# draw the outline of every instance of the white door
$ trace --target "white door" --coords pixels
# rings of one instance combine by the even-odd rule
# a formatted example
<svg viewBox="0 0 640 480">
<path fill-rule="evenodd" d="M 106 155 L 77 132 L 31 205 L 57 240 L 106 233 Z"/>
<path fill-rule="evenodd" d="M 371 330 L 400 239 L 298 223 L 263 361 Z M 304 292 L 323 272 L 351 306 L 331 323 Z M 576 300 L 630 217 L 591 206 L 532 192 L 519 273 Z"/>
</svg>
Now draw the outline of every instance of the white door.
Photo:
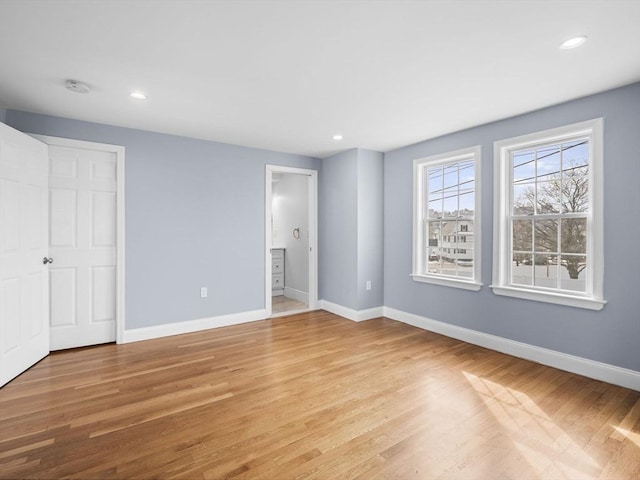
<svg viewBox="0 0 640 480">
<path fill-rule="evenodd" d="M 47 265 L 42 262 L 47 256 L 48 202 L 48 161 L 46 145 L 0 122 L 0 387 L 49 353 L 48 302 L 48 290 Z"/>
<path fill-rule="evenodd" d="M 49 270 L 50 290 L 50 322 L 51 350 L 55 350 L 111 342 L 116 340 L 117 237 L 117 154 L 113 151 L 89 148 L 90 144 L 83 148 L 58 145 L 48 142 L 50 163 L 49 174 L 49 207 L 50 211 L 49 256 L 54 260 Z"/>
</svg>

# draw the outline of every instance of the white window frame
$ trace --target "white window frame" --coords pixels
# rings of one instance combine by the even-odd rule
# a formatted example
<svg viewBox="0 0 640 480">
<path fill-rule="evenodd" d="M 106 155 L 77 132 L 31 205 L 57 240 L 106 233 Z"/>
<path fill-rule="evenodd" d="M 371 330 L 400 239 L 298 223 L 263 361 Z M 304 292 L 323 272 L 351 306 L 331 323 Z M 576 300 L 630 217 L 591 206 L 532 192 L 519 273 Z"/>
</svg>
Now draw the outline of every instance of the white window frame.
<svg viewBox="0 0 640 480">
<path fill-rule="evenodd" d="M 413 213 L 413 261 L 411 277 L 415 281 L 477 291 L 482 288 L 481 277 L 481 187 L 481 145 L 414 160 L 413 165 L 413 194 L 414 198 Z M 423 225 L 426 220 L 424 207 L 424 201 L 428 194 L 424 188 L 424 175 L 428 167 L 460 162 L 470 160 L 474 161 L 474 207 L 473 230 L 473 242 L 466 242 L 473 245 L 474 252 L 473 265 L 473 278 L 457 277 L 420 271 L 423 264 L 426 250 L 425 245 L 426 240 Z"/>
<path fill-rule="evenodd" d="M 494 240 L 493 263 L 493 283 L 491 287 L 495 294 L 594 310 L 601 310 L 606 302 L 603 298 L 604 255 L 603 242 L 604 235 L 603 228 L 603 118 L 591 120 L 494 142 Z M 558 142 L 565 142 L 576 138 L 589 138 L 589 167 L 588 171 L 589 191 L 589 211 L 587 217 L 587 246 L 586 293 L 561 291 L 556 292 L 528 286 L 510 284 L 511 244 L 510 219 L 513 201 L 512 194 L 513 170 L 511 164 L 512 152 Z"/>
</svg>

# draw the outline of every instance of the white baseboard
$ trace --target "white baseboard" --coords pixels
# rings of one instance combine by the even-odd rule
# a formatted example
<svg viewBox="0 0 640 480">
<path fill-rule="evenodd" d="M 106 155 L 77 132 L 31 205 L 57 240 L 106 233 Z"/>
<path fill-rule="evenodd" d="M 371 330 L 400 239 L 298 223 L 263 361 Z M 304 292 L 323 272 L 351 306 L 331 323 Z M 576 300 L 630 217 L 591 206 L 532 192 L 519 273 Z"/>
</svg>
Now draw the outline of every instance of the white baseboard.
<svg viewBox="0 0 640 480">
<path fill-rule="evenodd" d="M 126 330 L 124 330 L 122 343 L 127 343 L 169 336 L 234 325 L 266 319 L 266 310 L 257 310 L 192 320 L 148 327 Z"/>
<path fill-rule="evenodd" d="M 387 307 L 383 307 L 384 316 L 416 327 L 497 351 L 580 375 L 638 391 L 640 391 L 640 372 L 599 362 L 528 344 L 457 326 Z"/>
<path fill-rule="evenodd" d="M 383 316 L 383 307 L 376 307 L 359 311 L 323 300 L 319 300 L 319 308 L 330 312 L 356 322 L 363 321 Z"/>
<path fill-rule="evenodd" d="M 308 305 L 309 303 L 309 293 L 305 292 L 289 287 L 284 287 L 284 295 L 289 298 L 299 301 Z"/>
</svg>

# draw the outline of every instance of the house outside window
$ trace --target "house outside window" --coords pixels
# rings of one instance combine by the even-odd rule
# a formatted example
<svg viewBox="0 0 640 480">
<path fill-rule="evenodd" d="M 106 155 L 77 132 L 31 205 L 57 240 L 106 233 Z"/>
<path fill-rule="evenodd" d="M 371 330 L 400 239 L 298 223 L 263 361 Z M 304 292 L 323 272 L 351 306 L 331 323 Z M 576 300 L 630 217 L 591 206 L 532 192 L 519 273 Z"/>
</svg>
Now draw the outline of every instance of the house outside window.
<svg viewBox="0 0 640 480">
<path fill-rule="evenodd" d="M 413 263 L 412 278 L 417 281 L 474 290 L 480 289 L 480 189 L 479 173 L 480 155 L 480 146 L 420 159 L 414 160 L 414 210 Z M 464 248 L 459 248 L 459 244 L 464 244 Z"/>
<path fill-rule="evenodd" d="M 495 159 L 494 268 L 493 293 L 591 309 L 601 309 L 604 304 L 602 290 L 603 262 L 602 205 L 602 120 L 599 119 L 501 141 L 495 143 Z"/>
</svg>

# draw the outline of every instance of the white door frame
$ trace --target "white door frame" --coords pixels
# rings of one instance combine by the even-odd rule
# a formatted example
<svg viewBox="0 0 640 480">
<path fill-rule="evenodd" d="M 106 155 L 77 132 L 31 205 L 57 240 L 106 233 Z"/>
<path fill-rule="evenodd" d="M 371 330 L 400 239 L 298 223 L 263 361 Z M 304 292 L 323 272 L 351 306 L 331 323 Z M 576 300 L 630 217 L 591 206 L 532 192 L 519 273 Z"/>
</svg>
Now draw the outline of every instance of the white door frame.
<svg viewBox="0 0 640 480">
<path fill-rule="evenodd" d="M 272 317 L 272 260 L 271 256 L 272 236 L 272 226 L 271 222 L 272 210 L 272 182 L 274 173 L 286 173 L 304 175 L 309 178 L 308 199 L 309 243 L 309 298 L 308 311 L 316 310 L 318 302 L 318 277 L 317 232 L 318 191 L 317 184 L 317 170 L 271 165 L 266 165 L 265 186 L 265 309 L 267 318 Z"/>
<path fill-rule="evenodd" d="M 117 185 L 116 198 L 116 227 L 117 231 L 116 246 L 116 343 L 124 343 L 125 315 L 125 148 L 120 146 L 79 140 L 34 134 L 28 134 L 48 145 L 74 148 L 105 151 L 116 155 L 116 181 Z"/>
</svg>

